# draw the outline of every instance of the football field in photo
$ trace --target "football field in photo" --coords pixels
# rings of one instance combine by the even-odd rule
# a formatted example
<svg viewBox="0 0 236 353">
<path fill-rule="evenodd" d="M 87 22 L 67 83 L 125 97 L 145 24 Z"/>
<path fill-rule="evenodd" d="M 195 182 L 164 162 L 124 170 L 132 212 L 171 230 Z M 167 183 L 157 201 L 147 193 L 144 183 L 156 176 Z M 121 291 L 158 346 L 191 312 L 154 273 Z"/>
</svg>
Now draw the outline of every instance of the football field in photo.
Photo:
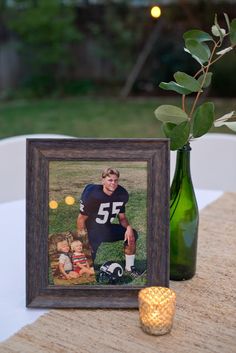
<svg viewBox="0 0 236 353">
<path fill-rule="evenodd" d="M 147 163 L 144 161 L 133 162 L 129 161 L 123 161 L 119 162 L 109 161 L 51 161 L 49 164 L 49 202 L 54 201 L 55 209 L 49 208 L 49 235 L 68 232 L 76 233 L 76 222 L 79 212 L 79 202 L 82 191 L 87 184 L 101 184 L 101 176 L 102 172 L 105 168 L 112 167 L 117 168 L 120 172 L 119 184 L 125 188 L 129 194 L 129 200 L 126 206 L 126 215 L 132 227 L 138 232 L 138 236 L 135 265 L 142 275 L 131 283 L 141 285 L 146 283 L 146 256 L 147 210 Z M 118 262 L 124 269 L 124 260 L 123 241 L 101 244 L 97 253 L 95 264 L 95 270 L 98 270 L 103 263 L 107 261 L 111 261 Z M 124 275 L 122 278 L 123 283 L 131 284 L 129 279 Z M 118 223 L 118 220 L 113 221 Z"/>
</svg>

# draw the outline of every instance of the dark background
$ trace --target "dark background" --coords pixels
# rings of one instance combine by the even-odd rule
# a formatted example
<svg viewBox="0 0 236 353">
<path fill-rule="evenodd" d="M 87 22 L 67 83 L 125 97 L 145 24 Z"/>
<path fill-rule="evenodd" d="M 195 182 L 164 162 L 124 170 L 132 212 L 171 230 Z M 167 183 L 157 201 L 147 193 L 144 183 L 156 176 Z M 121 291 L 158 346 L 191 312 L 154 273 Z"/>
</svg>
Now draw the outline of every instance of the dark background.
<svg viewBox="0 0 236 353">
<path fill-rule="evenodd" d="M 198 28 L 209 32 L 216 12 L 218 16 L 219 23 L 223 25 L 223 12 L 228 13 L 231 19 L 236 17 L 236 7 L 233 1 L 158 1 L 63 1 L 55 0 L 7 1 L 0 0 L 0 96 L 2 100 L 7 100 L 22 97 L 30 98 L 41 97 L 62 97 L 78 95 L 117 96 L 122 95 L 125 84 L 140 55 L 145 52 L 145 46 L 155 31 L 153 44 L 143 64 L 138 71 L 126 96 L 143 96 L 147 97 L 168 94 L 157 87 L 161 81 L 168 81 L 172 79 L 173 73 L 179 70 L 191 74 L 195 73 L 198 65 L 183 49 L 184 44 L 182 38 L 183 33 L 188 29 Z M 235 66 L 235 53 L 229 53 L 223 60 L 215 65 L 213 71 L 213 82 L 207 94 L 216 97 L 233 97 L 235 93 L 236 75 L 232 74 Z M 158 20 L 150 17 L 150 6 L 158 4 L 162 10 L 162 15 Z"/>
</svg>

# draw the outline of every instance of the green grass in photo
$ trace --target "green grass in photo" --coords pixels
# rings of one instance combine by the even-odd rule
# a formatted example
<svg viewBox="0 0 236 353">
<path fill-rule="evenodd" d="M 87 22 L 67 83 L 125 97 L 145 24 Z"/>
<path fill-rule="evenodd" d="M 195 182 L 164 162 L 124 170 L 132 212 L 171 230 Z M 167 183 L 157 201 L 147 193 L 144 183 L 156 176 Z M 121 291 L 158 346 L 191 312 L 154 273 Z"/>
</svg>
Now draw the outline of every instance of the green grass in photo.
<svg viewBox="0 0 236 353">
<path fill-rule="evenodd" d="M 143 285 L 146 281 L 146 266 L 147 214 L 147 167 L 146 162 L 118 162 L 110 161 L 104 162 L 92 161 L 64 162 L 52 161 L 49 165 L 49 201 L 54 200 L 59 204 L 56 209 L 49 209 L 49 235 L 57 233 L 69 232 L 76 233 L 76 222 L 79 212 L 79 200 L 84 187 L 88 184 L 93 183 L 97 184 L 101 183 L 101 171 L 110 165 L 120 170 L 120 185 L 126 188 L 129 193 L 129 200 L 126 206 L 126 215 L 132 227 L 136 229 L 138 233 L 137 247 L 135 264 L 142 275 L 133 281 L 132 284 L 139 285 Z M 111 243 L 103 243 L 99 248 L 95 262 L 95 269 L 98 271 L 101 265 L 107 261 L 112 261 L 120 263 L 124 269 L 124 256 L 123 241 Z M 70 195 L 76 200 L 72 206 L 65 203 L 65 197 Z M 125 273 L 119 284 L 131 284 L 131 280 Z"/>
</svg>

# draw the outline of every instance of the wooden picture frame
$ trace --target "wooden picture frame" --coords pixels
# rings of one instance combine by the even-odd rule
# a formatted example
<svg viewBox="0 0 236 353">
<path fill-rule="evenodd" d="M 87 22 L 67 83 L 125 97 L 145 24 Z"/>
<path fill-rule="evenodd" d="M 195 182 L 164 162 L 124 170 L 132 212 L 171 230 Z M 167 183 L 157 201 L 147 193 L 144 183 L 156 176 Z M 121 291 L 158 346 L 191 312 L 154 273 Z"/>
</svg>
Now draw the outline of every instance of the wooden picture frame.
<svg viewBox="0 0 236 353">
<path fill-rule="evenodd" d="M 138 308 L 138 291 L 145 286 L 169 286 L 169 139 L 83 139 L 27 139 L 27 177 L 26 202 L 26 306 L 30 308 Z M 58 166 L 69 176 L 68 166 L 91 166 L 92 170 L 96 166 L 105 164 L 110 165 L 114 162 L 115 166 L 120 163 L 124 171 L 130 166 L 135 170 L 139 164 L 146 166 L 146 196 L 144 216 L 146 227 L 146 262 L 145 283 L 141 285 L 117 284 L 77 284 L 60 285 L 50 282 L 49 278 L 51 261 L 49 257 L 49 246 L 50 212 L 56 217 L 58 211 L 49 210 L 50 193 L 58 187 L 51 187 L 52 183 L 50 174 L 53 166 Z M 78 180 L 76 185 L 80 185 L 80 178 L 78 174 Z M 61 202 L 62 207 L 69 211 Z M 78 207 L 79 214 L 79 207 L 76 203 L 73 207 Z M 66 186 L 70 187 L 70 181 Z M 63 226 L 67 219 L 66 217 Z"/>
</svg>

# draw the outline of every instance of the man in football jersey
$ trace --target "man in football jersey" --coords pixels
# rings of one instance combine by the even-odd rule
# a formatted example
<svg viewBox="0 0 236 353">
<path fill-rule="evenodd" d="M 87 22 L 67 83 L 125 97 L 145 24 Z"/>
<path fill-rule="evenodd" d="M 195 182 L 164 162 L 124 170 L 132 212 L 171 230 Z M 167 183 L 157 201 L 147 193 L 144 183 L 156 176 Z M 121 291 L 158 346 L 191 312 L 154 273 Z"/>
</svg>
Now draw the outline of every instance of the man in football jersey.
<svg viewBox="0 0 236 353">
<path fill-rule="evenodd" d="M 88 238 L 92 251 L 92 257 L 94 261 L 95 259 L 97 251 L 101 243 L 106 242 L 114 242 L 123 240 L 124 244 L 125 262 L 125 270 L 134 278 L 139 275 L 134 265 L 136 246 L 136 241 L 138 236 L 136 231 L 129 223 L 125 213 L 125 206 L 129 200 L 129 195 L 125 188 L 119 185 L 119 178 L 120 174 L 118 170 L 114 168 L 106 168 L 102 174 L 102 184 L 88 184 L 82 193 L 80 204 L 80 212 L 77 221 L 78 236 L 83 236 L 88 233 Z M 112 223 L 117 215 L 120 224 L 114 224 Z"/>
</svg>

